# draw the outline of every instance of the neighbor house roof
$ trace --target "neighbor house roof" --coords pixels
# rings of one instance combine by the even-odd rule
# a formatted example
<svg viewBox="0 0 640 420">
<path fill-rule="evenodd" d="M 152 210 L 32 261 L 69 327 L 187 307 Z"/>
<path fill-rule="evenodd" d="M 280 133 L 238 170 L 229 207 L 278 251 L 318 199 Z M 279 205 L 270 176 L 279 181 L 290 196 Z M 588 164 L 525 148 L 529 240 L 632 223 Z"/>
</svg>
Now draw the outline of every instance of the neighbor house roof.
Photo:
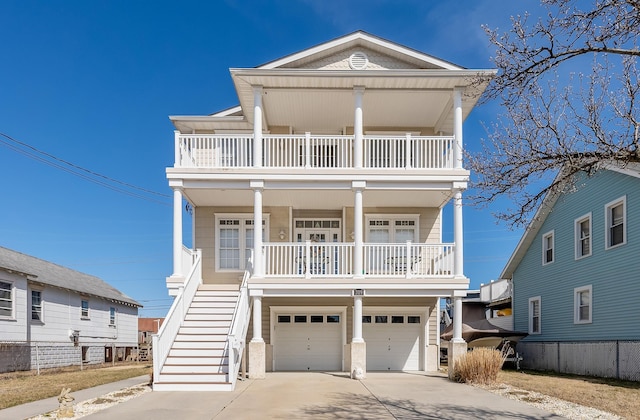
<svg viewBox="0 0 640 420">
<path fill-rule="evenodd" d="M 561 192 L 553 192 L 546 195 L 527 228 L 502 272 L 499 278 L 506 279 L 510 279 L 535 238 L 550 212 L 553 208 Z M 608 170 L 624 174 L 633 177 L 640 178 L 640 163 L 630 163 L 622 167 L 614 163 L 603 164 L 602 170 Z M 559 191 L 563 190 L 560 187 Z"/>
<path fill-rule="evenodd" d="M 80 272 L 28 255 L 2 247 L 0 247 L 0 269 L 25 275 L 27 279 L 41 284 L 74 291 L 79 293 L 98 297 L 128 305 L 142 307 L 142 305 L 97 277 Z"/>
</svg>

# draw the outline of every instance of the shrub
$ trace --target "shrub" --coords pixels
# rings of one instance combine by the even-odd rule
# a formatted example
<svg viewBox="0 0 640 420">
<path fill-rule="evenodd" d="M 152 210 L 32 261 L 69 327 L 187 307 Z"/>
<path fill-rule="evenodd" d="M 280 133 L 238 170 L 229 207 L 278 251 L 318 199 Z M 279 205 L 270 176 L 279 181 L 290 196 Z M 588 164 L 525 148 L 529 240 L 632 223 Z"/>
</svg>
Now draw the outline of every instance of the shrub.
<svg viewBox="0 0 640 420">
<path fill-rule="evenodd" d="M 480 347 L 466 353 L 456 360 L 454 367 L 454 373 L 453 378 L 458 382 L 462 382 L 478 384 L 491 384 L 496 382 L 498 374 L 504 364 L 505 356 L 499 350 L 488 348 Z"/>
</svg>

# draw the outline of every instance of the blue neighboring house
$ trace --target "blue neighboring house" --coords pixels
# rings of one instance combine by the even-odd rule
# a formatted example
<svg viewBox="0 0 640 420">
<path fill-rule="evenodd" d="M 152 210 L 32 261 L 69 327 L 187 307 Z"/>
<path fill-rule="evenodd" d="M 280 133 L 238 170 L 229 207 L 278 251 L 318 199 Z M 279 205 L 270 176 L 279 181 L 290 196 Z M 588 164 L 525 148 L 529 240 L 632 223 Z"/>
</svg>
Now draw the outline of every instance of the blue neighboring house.
<svg viewBox="0 0 640 420">
<path fill-rule="evenodd" d="M 517 345 L 525 368 L 634 380 L 640 380 L 640 165 L 630 165 L 623 169 L 609 166 L 590 176 L 581 176 L 573 190 L 547 196 L 528 227 L 502 273 L 501 278 L 513 280 L 514 329 L 529 332 L 528 336 Z"/>
</svg>

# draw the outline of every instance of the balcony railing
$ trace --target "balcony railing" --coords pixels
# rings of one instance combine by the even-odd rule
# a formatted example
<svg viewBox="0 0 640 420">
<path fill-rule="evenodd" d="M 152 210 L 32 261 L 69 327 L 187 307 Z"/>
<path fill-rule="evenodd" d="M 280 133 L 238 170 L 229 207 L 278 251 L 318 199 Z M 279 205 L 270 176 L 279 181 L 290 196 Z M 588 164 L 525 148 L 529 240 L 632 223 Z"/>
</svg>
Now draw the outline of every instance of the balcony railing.
<svg viewBox="0 0 640 420">
<path fill-rule="evenodd" d="M 307 241 L 303 243 L 264 243 L 264 253 L 265 277 L 278 278 L 309 278 L 354 277 L 354 243 L 319 243 Z M 426 278 L 441 277 L 452 277 L 454 273 L 454 244 L 417 244 L 409 242 L 405 244 L 378 244 L 368 243 L 363 245 L 363 274 L 368 277 Z"/>
<path fill-rule="evenodd" d="M 445 169 L 454 167 L 454 138 L 450 136 L 429 137 L 421 136 L 364 136 L 362 144 L 362 158 L 355 156 L 354 136 L 323 136 L 307 134 L 301 135 L 264 135 L 262 141 L 262 161 L 258 166 L 254 160 L 253 135 L 176 135 L 176 155 L 175 166 L 182 168 L 247 168 L 254 167 L 290 169 L 303 168 L 352 168 L 356 167 L 382 169 Z"/>
</svg>

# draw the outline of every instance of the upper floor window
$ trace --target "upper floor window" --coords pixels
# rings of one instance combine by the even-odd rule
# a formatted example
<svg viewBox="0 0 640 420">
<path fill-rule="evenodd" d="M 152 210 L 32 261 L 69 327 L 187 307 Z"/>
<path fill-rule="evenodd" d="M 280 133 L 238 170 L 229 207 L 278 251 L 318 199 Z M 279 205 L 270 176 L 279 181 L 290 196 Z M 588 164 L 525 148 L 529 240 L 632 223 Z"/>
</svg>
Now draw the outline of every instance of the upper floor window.
<svg viewBox="0 0 640 420">
<path fill-rule="evenodd" d="M 254 226 L 253 215 L 221 215 L 216 217 L 216 267 L 220 270 L 244 270 L 249 259 L 251 257 L 254 244 Z M 267 220 L 263 219 L 262 224 L 262 239 L 265 240 L 265 232 L 268 231 L 267 226 Z"/>
<path fill-rule="evenodd" d="M 539 295 L 538 297 L 530 298 L 529 301 L 529 334 L 541 334 L 541 299 Z"/>
<path fill-rule="evenodd" d="M 367 228 L 368 242 L 377 243 L 404 243 L 407 241 L 417 242 L 418 238 L 418 217 L 413 215 L 409 216 L 372 216 L 367 218 Z"/>
<path fill-rule="evenodd" d="M 0 281 L 0 318 L 11 318 L 13 315 L 13 284 L 9 282 Z"/>
<path fill-rule="evenodd" d="M 574 289 L 574 323 L 592 323 L 592 286 L 590 285 L 588 286 L 580 287 Z"/>
<path fill-rule="evenodd" d="M 606 248 L 609 248 L 624 244 L 626 243 L 626 196 L 625 196 L 607 204 L 605 207 L 606 227 Z"/>
<path fill-rule="evenodd" d="M 545 265 L 554 262 L 554 231 L 551 231 L 543 235 L 542 242 L 542 261 L 543 265 Z"/>
<path fill-rule="evenodd" d="M 111 326 L 115 326 L 116 322 L 116 310 L 114 307 L 110 307 L 109 312 L 109 325 Z"/>
<path fill-rule="evenodd" d="M 591 233 L 592 229 L 591 224 L 591 213 L 590 213 L 580 218 L 576 219 L 574 228 L 575 230 L 575 258 L 577 259 L 591 255 L 592 243 L 592 237 Z"/>
<path fill-rule="evenodd" d="M 35 321 L 42 321 L 43 310 L 42 299 L 42 292 L 38 290 L 31 290 L 31 319 Z"/>
<path fill-rule="evenodd" d="M 89 301 L 87 300 L 81 300 L 81 318 L 84 319 L 88 319 L 89 317 Z"/>
</svg>

